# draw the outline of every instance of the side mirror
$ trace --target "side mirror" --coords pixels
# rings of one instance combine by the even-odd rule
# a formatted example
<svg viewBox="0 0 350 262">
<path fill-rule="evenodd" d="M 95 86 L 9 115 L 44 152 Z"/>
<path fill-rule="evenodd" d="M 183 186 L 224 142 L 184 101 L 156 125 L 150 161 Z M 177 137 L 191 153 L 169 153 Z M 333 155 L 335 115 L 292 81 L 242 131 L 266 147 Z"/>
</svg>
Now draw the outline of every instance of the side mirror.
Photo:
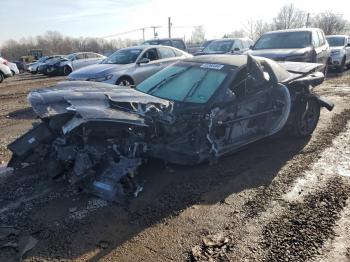
<svg viewBox="0 0 350 262">
<path fill-rule="evenodd" d="M 253 47 L 253 45 L 251 45 L 250 44 L 249 49 L 252 49 Z"/>
<path fill-rule="evenodd" d="M 350 47 L 350 43 L 349 43 L 345 46 Z"/>
<path fill-rule="evenodd" d="M 236 48 L 238 47 L 234 48 L 234 51 L 240 51 L 240 48 Z"/>
<path fill-rule="evenodd" d="M 141 58 L 138 62 L 137 64 L 146 64 L 150 62 L 150 59 L 148 58 Z"/>
<path fill-rule="evenodd" d="M 247 59 L 247 72 L 255 78 L 257 82 L 266 82 L 269 80 L 269 76 L 268 76 L 265 74 L 261 64 L 260 63 L 256 58 L 248 54 Z"/>
</svg>

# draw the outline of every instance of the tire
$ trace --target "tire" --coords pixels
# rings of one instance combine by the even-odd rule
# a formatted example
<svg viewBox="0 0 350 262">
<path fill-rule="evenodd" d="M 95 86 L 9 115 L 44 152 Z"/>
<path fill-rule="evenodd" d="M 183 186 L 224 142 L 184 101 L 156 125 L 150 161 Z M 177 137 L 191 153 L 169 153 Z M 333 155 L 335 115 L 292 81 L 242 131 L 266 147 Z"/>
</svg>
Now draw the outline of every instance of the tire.
<svg viewBox="0 0 350 262">
<path fill-rule="evenodd" d="M 34 75 L 37 74 L 37 71 L 31 71 L 30 73 Z"/>
<path fill-rule="evenodd" d="M 4 76 L 2 72 L 0 72 L 0 83 L 2 83 L 4 79 Z"/>
<path fill-rule="evenodd" d="M 116 81 L 116 85 L 123 86 L 129 86 L 134 85 L 134 81 L 129 77 L 121 77 Z"/>
<path fill-rule="evenodd" d="M 294 121 L 292 124 L 292 136 L 301 138 L 303 137 L 307 137 L 311 135 L 315 129 L 319 120 L 320 114 L 320 105 L 318 101 L 314 98 L 308 98 L 303 106 L 301 102 L 300 104 L 294 119 Z"/>
<path fill-rule="evenodd" d="M 12 70 L 11 69 L 12 76 L 15 76 L 17 74 Z"/>
<path fill-rule="evenodd" d="M 64 66 L 63 70 L 63 74 L 66 76 L 68 76 L 71 72 L 72 74 L 72 69 L 68 66 Z"/>
<path fill-rule="evenodd" d="M 329 61 L 327 61 L 325 66 L 323 70 L 324 78 L 327 79 L 329 66 Z"/>
<path fill-rule="evenodd" d="M 339 73 L 343 73 L 344 72 L 345 62 L 346 61 L 345 58 L 345 56 L 342 60 L 341 64 L 338 68 L 337 66 L 337 72 Z"/>
</svg>

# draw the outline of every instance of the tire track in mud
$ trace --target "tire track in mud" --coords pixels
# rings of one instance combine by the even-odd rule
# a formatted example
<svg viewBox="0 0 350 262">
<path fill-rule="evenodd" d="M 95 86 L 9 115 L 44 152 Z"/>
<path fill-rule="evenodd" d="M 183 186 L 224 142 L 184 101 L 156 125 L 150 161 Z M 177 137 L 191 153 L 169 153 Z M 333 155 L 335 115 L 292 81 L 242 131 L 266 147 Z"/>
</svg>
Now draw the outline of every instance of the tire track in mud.
<svg viewBox="0 0 350 262">
<path fill-rule="evenodd" d="M 281 170 L 279 174 L 272 182 L 269 186 L 259 189 L 251 199 L 245 203 L 244 208 L 248 218 L 253 218 L 259 216 L 262 212 L 266 211 L 266 208 L 273 199 L 278 199 L 303 172 L 310 169 L 317 160 L 321 152 L 331 145 L 334 138 L 346 129 L 348 121 L 350 120 L 350 109 L 345 109 L 344 111 L 332 117 L 331 124 L 325 129 L 320 131 L 315 140 L 311 141 L 309 145 L 301 152 L 297 155 Z"/>
<path fill-rule="evenodd" d="M 305 197 L 303 203 L 290 203 L 287 213 L 275 218 L 273 221 L 266 225 L 263 231 L 263 240 L 262 247 L 267 250 L 267 254 L 263 261 L 303 261 L 311 258 L 318 254 L 320 249 L 326 240 L 334 236 L 334 232 L 333 228 L 345 205 L 350 192 L 350 187 L 348 183 L 342 181 L 343 177 L 335 177 L 330 179 L 323 189 Z"/>
<path fill-rule="evenodd" d="M 221 248 L 206 246 L 202 244 L 193 248 L 190 259 L 196 261 L 209 260 L 213 257 L 221 261 L 227 261 L 243 259 L 258 261 L 292 261 L 297 261 L 312 257 L 319 252 L 319 249 L 326 240 L 334 235 L 333 227 L 340 215 L 350 191 L 350 184 L 343 182 L 342 177 L 337 177 L 326 181 L 310 194 L 305 194 L 304 201 L 288 203 L 283 197 L 291 188 L 292 184 L 308 170 L 311 170 L 320 157 L 322 152 L 333 146 L 334 139 L 341 139 L 340 134 L 348 130 L 348 122 L 350 118 L 350 110 L 345 110 L 338 114 L 333 116 L 329 125 L 318 133 L 315 139 L 311 141 L 307 147 L 287 163 L 274 179 L 269 186 L 256 189 L 257 192 L 242 205 L 241 215 L 238 220 L 228 216 L 228 227 L 221 232 L 221 239 L 227 239 L 227 243 Z M 318 208 L 318 213 L 313 211 Z"/>
</svg>

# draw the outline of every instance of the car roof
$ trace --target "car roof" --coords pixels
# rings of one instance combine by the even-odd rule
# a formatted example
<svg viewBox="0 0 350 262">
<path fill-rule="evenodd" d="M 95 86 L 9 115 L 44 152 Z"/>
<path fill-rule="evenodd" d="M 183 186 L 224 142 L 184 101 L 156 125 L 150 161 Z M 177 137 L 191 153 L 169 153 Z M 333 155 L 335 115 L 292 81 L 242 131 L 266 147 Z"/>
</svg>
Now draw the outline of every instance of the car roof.
<svg viewBox="0 0 350 262">
<path fill-rule="evenodd" d="M 316 28 L 297 28 L 295 29 L 289 29 L 277 30 L 264 33 L 267 34 L 282 33 L 287 32 L 312 32 L 318 30 L 322 31 L 320 30 L 322 29 Z"/>
<path fill-rule="evenodd" d="M 161 45 L 138 45 L 136 46 L 129 47 L 118 49 L 119 50 L 135 49 L 143 49 L 141 50 L 152 48 L 159 48 L 160 46 L 163 47 L 175 49 L 175 48 L 171 46 Z"/>
<path fill-rule="evenodd" d="M 347 38 L 350 36 L 344 35 L 327 35 L 326 38 L 331 37 L 343 37 Z"/>
<path fill-rule="evenodd" d="M 146 40 L 143 42 L 154 41 L 158 41 L 173 40 L 179 40 L 183 41 L 183 39 L 181 38 L 157 38 L 153 39 Z"/>
<path fill-rule="evenodd" d="M 195 56 L 184 60 L 182 61 L 189 62 L 201 63 L 220 64 L 239 67 L 240 67 L 246 64 L 247 62 L 247 55 L 203 55 L 201 56 Z"/>
<path fill-rule="evenodd" d="M 98 54 L 94 52 L 77 52 L 75 53 L 71 53 L 71 55 L 85 54 L 89 53 Z"/>
</svg>

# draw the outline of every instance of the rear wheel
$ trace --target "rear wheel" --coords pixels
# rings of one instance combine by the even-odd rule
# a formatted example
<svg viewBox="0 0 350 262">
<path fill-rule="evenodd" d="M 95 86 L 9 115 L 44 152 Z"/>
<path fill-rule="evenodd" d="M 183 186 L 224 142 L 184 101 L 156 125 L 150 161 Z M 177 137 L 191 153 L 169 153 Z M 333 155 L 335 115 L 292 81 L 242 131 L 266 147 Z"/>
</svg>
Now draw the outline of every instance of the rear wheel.
<svg viewBox="0 0 350 262">
<path fill-rule="evenodd" d="M 343 73 L 344 72 L 345 62 L 345 56 L 342 60 L 341 64 L 340 65 L 337 69 L 338 74 L 339 73 Z"/>
<path fill-rule="evenodd" d="M 2 83 L 4 79 L 4 76 L 2 72 L 0 72 L 0 83 Z"/>
<path fill-rule="evenodd" d="M 132 79 L 128 77 L 122 77 L 118 79 L 116 83 L 116 85 L 125 86 L 135 85 L 134 84 L 134 83 Z"/>
<path fill-rule="evenodd" d="M 327 61 L 325 66 L 323 72 L 325 79 L 327 78 L 328 74 L 329 65 L 329 61 Z"/>
<path fill-rule="evenodd" d="M 63 73 L 66 77 L 67 76 L 72 72 L 72 70 L 69 66 L 65 66 L 63 69 Z"/>
<path fill-rule="evenodd" d="M 294 122 L 293 121 L 292 132 L 293 136 L 298 137 L 306 137 L 311 135 L 316 127 L 319 120 L 320 112 L 320 106 L 318 101 L 314 98 L 308 98 L 305 104 L 299 108 L 297 113 L 296 114 Z"/>
</svg>

